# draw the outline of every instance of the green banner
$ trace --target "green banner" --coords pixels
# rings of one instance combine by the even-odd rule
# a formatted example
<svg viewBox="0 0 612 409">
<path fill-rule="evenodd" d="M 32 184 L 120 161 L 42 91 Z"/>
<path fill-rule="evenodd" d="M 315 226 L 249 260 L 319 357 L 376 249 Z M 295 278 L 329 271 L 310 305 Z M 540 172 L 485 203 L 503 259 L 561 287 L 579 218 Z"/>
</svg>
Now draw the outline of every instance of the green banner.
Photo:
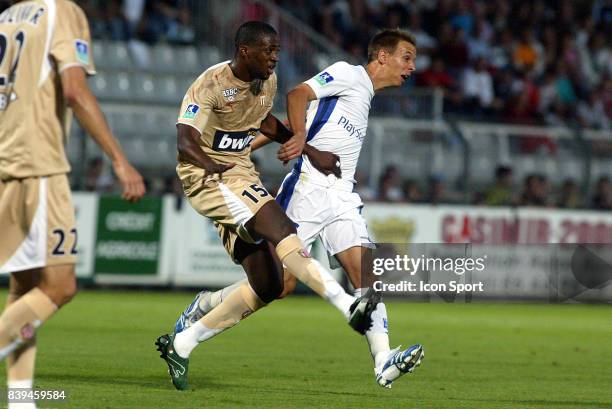
<svg viewBox="0 0 612 409">
<path fill-rule="evenodd" d="M 95 260 L 95 274 L 104 274 L 153 275 L 157 274 L 160 249 L 160 234 L 162 201 L 158 198 L 143 198 L 137 203 L 130 203 L 117 197 L 101 197 L 99 203 Z"/>
</svg>

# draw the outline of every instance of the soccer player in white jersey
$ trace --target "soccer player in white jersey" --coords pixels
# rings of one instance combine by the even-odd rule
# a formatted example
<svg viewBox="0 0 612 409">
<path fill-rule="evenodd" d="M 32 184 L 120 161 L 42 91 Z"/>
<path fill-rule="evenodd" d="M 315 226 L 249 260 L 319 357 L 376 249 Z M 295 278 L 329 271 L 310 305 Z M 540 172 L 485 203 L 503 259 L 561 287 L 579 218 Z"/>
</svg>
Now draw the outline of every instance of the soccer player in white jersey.
<svg viewBox="0 0 612 409">
<path fill-rule="evenodd" d="M 368 62 L 366 66 L 337 62 L 310 79 L 294 88 L 288 95 L 288 117 L 294 136 L 279 149 L 278 158 L 283 161 L 299 158 L 292 172 L 287 175 L 276 199 L 296 225 L 298 236 L 309 249 L 318 236 L 328 253 L 335 256 L 346 272 L 358 295 L 365 291 L 372 278 L 371 273 L 362 277 L 361 263 L 371 254 L 372 243 L 361 211 L 363 204 L 358 194 L 353 192 L 357 162 L 366 133 L 371 100 L 377 90 L 389 87 L 401 86 L 415 69 L 416 48 L 414 38 L 408 33 L 398 29 L 389 29 L 380 32 L 371 39 L 368 49 Z M 403 351 L 398 348 L 391 350 L 389 346 L 387 313 L 384 303 L 380 302 L 372 314 L 372 326 L 365 333 L 375 365 L 375 374 L 378 384 L 389 388 L 394 380 L 418 367 L 424 355 L 423 347 L 417 344 Z M 192 320 L 205 314 L 236 288 L 236 284 L 214 293 L 201 292 L 177 321 L 177 332 L 189 325 Z M 293 291 L 295 280 L 285 273 L 285 295 Z M 271 141 L 267 138 L 258 136 L 251 148 L 256 149 Z"/>
</svg>

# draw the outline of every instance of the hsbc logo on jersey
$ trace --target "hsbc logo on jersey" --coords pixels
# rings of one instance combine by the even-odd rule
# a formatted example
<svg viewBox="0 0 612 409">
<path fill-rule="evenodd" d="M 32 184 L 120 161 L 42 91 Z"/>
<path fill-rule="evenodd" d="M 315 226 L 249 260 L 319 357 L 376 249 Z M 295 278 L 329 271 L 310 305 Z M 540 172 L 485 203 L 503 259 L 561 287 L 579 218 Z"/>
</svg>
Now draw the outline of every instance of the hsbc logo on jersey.
<svg viewBox="0 0 612 409">
<path fill-rule="evenodd" d="M 249 147 L 257 134 L 258 130 L 256 129 L 251 129 L 247 131 L 229 132 L 231 131 L 216 131 L 213 140 L 213 150 L 223 152 L 239 152 Z"/>
<path fill-rule="evenodd" d="M 323 72 L 321 73 L 315 77 L 315 81 L 316 81 L 322 86 L 323 86 L 334 80 L 333 76 L 332 76 L 327 72 Z"/>
<path fill-rule="evenodd" d="M 222 90 L 222 95 L 229 101 L 234 101 L 235 97 L 238 93 L 238 88 L 228 88 L 230 89 L 226 89 Z"/>
</svg>

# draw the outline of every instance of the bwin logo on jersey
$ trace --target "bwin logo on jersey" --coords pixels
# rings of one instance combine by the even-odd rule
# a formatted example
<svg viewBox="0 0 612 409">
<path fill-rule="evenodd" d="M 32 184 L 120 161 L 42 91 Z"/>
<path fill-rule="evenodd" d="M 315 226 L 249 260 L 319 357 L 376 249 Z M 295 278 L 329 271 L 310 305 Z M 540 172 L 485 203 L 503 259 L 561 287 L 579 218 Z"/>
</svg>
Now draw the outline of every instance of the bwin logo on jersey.
<svg viewBox="0 0 612 409">
<path fill-rule="evenodd" d="M 323 86 L 334 80 L 333 76 L 332 76 L 327 72 L 323 72 L 321 73 L 315 77 L 315 80 L 322 86 Z"/>
<path fill-rule="evenodd" d="M 225 152 L 239 152 L 247 148 L 255 138 L 258 131 L 257 129 L 251 129 L 247 131 L 229 132 L 231 131 L 216 131 L 214 136 L 213 145 L 213 150 Z"/>
</svg>

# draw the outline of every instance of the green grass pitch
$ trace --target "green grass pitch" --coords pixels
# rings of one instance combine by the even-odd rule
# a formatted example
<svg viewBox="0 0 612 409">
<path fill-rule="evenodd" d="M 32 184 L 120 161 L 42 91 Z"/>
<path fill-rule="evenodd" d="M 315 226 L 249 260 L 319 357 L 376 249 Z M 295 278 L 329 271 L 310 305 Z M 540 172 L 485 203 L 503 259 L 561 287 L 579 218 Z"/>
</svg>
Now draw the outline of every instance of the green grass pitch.
<svg viewBox="0 0 612 409">
<path fill-rule="evenodd" d="M 454 408 L 612 408 L 612 310 L 610 305 L 447 304 L 423 304 L 388 302 L 392 346 L 420 342 L 425 346 L 426 356 L 421 367 L 397 381 L 391 390 L 380 388 L 374 381 L 371 359 L 365 341 L 348 327 L 335 309 L 318 298 L 295 296 L 276 302 L 225 333 L 199 346 L 192 356 L 190 370 L 191 391 L 175 392 L 168 378 L 165 365 L 154 349 L 154 337 L 171 329 L 177 315 L 193 296 L 187 293 L 84 291 L 39 332 L 37 388 L 66 390 L 70 396 L 68 402 L 39 404 L 39 408 L 121 408 L 174 409 L 197 408 Z"/>
</svg>

